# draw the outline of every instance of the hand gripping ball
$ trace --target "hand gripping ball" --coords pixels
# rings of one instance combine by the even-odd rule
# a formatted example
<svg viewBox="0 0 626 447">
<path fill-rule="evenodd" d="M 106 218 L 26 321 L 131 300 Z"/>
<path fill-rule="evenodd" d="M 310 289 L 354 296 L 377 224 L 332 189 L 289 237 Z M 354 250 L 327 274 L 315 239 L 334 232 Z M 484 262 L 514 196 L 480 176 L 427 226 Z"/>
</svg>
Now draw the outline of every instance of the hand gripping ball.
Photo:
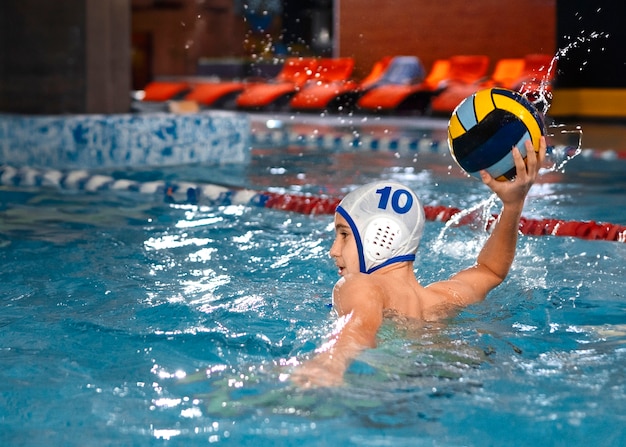
<svg viewBox="0 0 626 447">
<path fill-rule="evenodd" d="M 516 145 L 526 159 L 525 140 L 530 139 L 536 152 L 539 150 L 539 141 L 544 132 L 544 125 L 542 116 L 534 106 L 519 93 L 501 88 L 489 88 L 477 92 L 463 100 L 453 112 L 448 125 L 448 142 L 452 155 L 461 168 L 471 175 L 479 178 L 479 170 L 486 169 L 497 181 L 509 180 L 515 177 L 516 170 L 511 150 Z"/>
</svg>

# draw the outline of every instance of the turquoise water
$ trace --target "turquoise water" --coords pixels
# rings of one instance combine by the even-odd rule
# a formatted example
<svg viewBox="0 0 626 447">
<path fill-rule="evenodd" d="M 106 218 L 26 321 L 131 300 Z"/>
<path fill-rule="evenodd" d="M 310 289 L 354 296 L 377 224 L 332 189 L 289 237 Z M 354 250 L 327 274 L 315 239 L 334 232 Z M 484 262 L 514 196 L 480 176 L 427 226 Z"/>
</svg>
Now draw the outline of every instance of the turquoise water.
<svg viewBox="0 0 626 447">
<path fill-rule="evenodd" d="M 420 328 L 408 321 L 386 320 L 376 349 L 365 352 L 351 367 L 344 387 L 301 391 L 284 379 L 294 360 L 306 357 L 333 329 L 330 292 L 337 275 L 327 253 L 332 241 L 331 216 L 311 216 L 249 206 L 168 204 L 161 197 L 130 192 L 89 192 L 3 186 L 0 190 L 0 301 L 0 446 L 206 445 L 348 445 L 371 446 L 624 445 L 626 414 L 626 245 L 618 242 L 589 241 L 567 237 L 520 237 L 517 259 L 508 280 L 482 303 L 467 309 L 445 325 Z M 401 180 L 416 190 L 425 203 L 470 208 L 489 197 L 483 185 L 458 173 L 444 152 L 400 154 L 392 151 L 326 150 L 265 145 L 254 150 L 249 165 L 111 171 L 112 175 L 148 181 L 156 178 L 220 183 L 280 191 L 341 194 L 349 187 L 380 177 Z M 564 173 L 545 175 L 528 198 L 525 216 L 626 223 L 626 161 L 578 157 L 568 164 Z M 472 262 L 485 236 L 479 224 L 445 229 L 442 223 L 428 221 L 415 272 L 424 283 L 442 279 Z"/>
</svg>

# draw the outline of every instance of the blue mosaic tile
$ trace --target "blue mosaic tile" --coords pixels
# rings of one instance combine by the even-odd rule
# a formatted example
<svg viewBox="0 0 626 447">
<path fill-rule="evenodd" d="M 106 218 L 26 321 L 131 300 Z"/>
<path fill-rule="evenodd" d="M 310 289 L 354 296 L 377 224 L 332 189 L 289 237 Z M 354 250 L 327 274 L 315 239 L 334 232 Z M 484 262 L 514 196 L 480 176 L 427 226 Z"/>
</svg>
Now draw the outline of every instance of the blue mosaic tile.
<svg viewBox="0 0 626 447">
<path fill-rule="evenodd" d="M 0 163 L 15 165 L 56 168 L 82 168 L 172 165 L 194 163 L 213 164 L 240 163 L 249 161 L 250 122 L 247 115 L 229 112 L 201 112 L 203 113 L 181 115 L 165 113 L 144 114 L 36 116 L 0 115 Z"/>
</svg>

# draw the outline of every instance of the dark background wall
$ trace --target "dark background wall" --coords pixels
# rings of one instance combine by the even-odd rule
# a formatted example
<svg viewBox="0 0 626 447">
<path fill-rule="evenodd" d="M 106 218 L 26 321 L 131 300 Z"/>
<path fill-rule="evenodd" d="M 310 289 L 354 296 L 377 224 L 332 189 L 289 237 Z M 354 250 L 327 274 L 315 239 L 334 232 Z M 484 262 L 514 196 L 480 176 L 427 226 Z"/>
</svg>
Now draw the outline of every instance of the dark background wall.
<svg viewBox="0 0 626 447">
<path fill-rule="evenodd" d="M 125 112 L 129 109 L 130 73 L 130 7 L 129 0 L 70 0 L 56 1 L 34 0 L 1 0 L 0 5 L 0 111 L 19 113 L 106 113 Z"/>
<path fill-rule="evenodd" d="M 558 88 L 605 88 L 626 87 L 626 23 L 626 2 L 619 0 L 557 0 L 558 19 L 556 25 L 557 44 L 559 49 L 565 50 L 559 59 L 559 75 L 557 81 Z"/>
<path fill-rule="evenodd" d="M 85 2 L 78 0 L 70 0 L 63 2 L 45 2 L 33 0 L 5 0 L 0 3 L 0 68 L 1 72 L 0 99 L 2 108 L 18 112 L 34 110 L 65 112 L 79 111 L 84 109 L 85 72 L 86 62 L 86 42 L 84 30 Z M 47 103 L 48 98 L 54 98 L 55 104 Z M 40 94 L 24 94 L 29 91 L 36 91 Z"/>
</svg>

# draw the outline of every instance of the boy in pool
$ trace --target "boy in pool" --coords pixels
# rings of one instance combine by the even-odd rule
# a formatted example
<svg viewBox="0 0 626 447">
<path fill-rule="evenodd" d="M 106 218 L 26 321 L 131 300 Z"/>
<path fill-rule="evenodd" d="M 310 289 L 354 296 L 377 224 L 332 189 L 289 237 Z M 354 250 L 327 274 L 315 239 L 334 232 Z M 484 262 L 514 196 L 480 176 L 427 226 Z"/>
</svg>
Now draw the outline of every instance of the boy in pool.
<svg viewBox="0 0 626 447">
<path fill-rule="evenodd" d="M 292 375 L 292 381 L 303 387 L 340 385 L 343 381 L 343 376 L 350 363 L 362 350 L 375 347 L 377 332 L 382 323 L 384 311 L 388 311 L 421 321 L 437 321 L 451 316 L 455 310 L 482 301 L 490 291 L 504 281 L 514 260 L 520 219 L 527 194 L 536 179 L 546 151 L 546 140 L 542 137 L 537 155 L 530 142 L 526 142 L 526 163 L 517 148 L 513 148 L 517 176 L 511 181 L 497 181 L 484 170 L 480 174 L 483 182 L 499 197 L 503 205 L 498 221 L 479 254 L 475 265 L 459 272 L 446 280 L 423 286 L 415 279 L 413 263 L 424 224 L 424 213 L 418 198 L 410 189 L 394 181 L 381 181 L 363 186 L 348 194 L 337 207 L 335 218 L 335 239 L 329 253 L 339 270 L 340 277 L 333 289 L 333 305 L 340 318 L 339 328 L 317 352 L 316 356 L 298 366 Z"/>
</svg>

